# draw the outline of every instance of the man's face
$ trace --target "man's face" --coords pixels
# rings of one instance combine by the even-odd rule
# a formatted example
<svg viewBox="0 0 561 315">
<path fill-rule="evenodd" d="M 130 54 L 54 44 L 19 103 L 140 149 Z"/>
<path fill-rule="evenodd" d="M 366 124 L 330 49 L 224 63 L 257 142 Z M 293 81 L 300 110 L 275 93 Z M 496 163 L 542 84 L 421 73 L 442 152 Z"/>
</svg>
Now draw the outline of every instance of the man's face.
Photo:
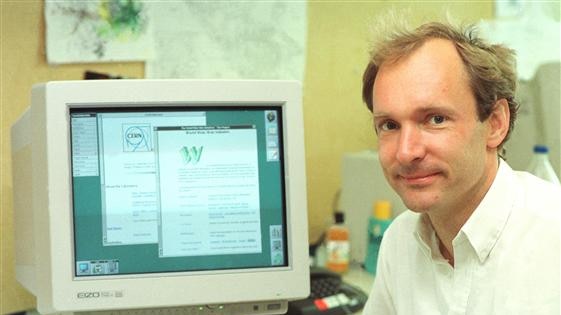
<svg viewBox="0 0 561 315">
<path fill-rule="evenodd" d="M 464 207 L 476 202 L 474 198 L 482 198 L 494 173 L 490 171 L 492 166 L 491 160 L 497 156 L 488 149 L 489 122 L 479 122 L 477 115 L 475 98 L 469 86 L 468 77 L 461 60 L 452 42 L 440 39 L 433 39 L 427 41 L 410 55 L 394 63 L 383 64 L 379 70 L 373 89 L 374 106 L 373 110 L 375 127 L 378 135 L 380 161 L 386 177 L 408 208 L 418 212 L 446 212 L 453 211 L 458 207 Z"/>
</svg>

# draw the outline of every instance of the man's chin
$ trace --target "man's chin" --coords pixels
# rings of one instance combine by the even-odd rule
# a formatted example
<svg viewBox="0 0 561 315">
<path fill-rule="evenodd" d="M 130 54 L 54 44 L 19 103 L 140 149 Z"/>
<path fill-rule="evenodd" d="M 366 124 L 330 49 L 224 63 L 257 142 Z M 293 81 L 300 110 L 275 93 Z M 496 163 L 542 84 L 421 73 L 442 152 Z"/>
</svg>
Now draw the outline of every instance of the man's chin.
<svg viewBox="0 0 561 315">
<path fill-rule="evenodd" d="M 423 214 L 421 213 L 426 213 L 431 209 L 429 208 L 423 207 L 419 207 L 409 206 L 406 203 L 407 208 L 413 212 Z"/>
<path fill-rule="evenodd" d="M 441 192 L 439 188 L 435 185 L 429 185 L 421 187 L 413 187 L 397 181 L 392 183 L 392 187 L 397 193 L 400 197 L 406 207 L 411 210 L 415 212 L 422 213 L 426 212 L 435 207 L 435 206 L 441 198 Z"/>
<path fill-rule="evenodd" d="M 424 200 L 423 199 L 418 197 L 416 198 L 413 196 L 409 196 L 404 198 L 404 196 L 401 196 L 401 198 L 406 207 L 410 210 L 417 213 L 423 213 L 427 212 L 434 207 L 434 201 Z"/>
</svg>

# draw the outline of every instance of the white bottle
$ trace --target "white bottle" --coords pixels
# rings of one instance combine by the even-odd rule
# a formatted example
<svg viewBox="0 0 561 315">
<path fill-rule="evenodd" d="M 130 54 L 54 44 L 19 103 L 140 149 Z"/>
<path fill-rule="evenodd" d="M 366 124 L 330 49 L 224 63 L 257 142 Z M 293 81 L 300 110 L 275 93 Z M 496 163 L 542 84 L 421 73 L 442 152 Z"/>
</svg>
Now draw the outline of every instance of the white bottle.
<svg viewBox="0 0 561 315">
<path fill-rule="evenodd" d="M 531 161 L 527 171 L 543 179 L 558 185 L 561 185 L 559 179 L 556 174 L 549 160 L 548 155 L 549 150 L 547 146 L 543 145 L 534 145 L 534 154 Z"/>
</svg>

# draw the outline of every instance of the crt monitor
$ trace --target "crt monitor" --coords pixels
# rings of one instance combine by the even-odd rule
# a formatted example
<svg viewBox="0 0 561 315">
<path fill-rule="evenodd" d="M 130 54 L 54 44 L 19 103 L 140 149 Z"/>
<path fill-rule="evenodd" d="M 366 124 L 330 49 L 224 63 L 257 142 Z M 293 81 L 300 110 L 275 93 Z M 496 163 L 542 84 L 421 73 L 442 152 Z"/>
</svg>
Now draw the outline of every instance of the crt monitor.
<svg viewBox="0 0 561 315">
<path fill-rule="evenodd" d="M 183 314 L 272 314 L 286 312 L 288 300 L 307 297 L 309 290 L 308 246 L 303 121 L 300 84 L 289 81 L 124 80 L 50 82 L 33 86 L 31 106 L 12 127 L 12 148 L 16 254 L 16 277 L 37 299 L 38 312 L 46 314 L 60 312 L 86 312 L 106 310 L 170 309 Z"/>
</svg>

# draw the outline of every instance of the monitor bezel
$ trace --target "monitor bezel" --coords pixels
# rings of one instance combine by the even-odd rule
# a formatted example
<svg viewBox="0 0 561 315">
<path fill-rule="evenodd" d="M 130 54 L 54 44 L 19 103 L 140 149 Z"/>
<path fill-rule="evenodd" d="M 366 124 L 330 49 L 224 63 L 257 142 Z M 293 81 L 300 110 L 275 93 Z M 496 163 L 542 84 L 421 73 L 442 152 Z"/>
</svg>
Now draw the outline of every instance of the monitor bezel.
<svg viewBox="0 0 561 315">
<path fill-rule="evenodd" d="M 309 293 L 308 243 L 303 120 L 300 83 L 292 81 L 186 80 L 101 80 L 97 81 L 63 81 L 51 82 L 34 87 L 32 92 L 31 119 L 32 139 L 38 144 L 33 146 L 33 190 L 35 245 L 35 283 L 28 285 L 37 297 L 39 311 L 47 312 L 164 307 L 179 305 L 204 305 L 220 303 L 238 303 L 247 301 L 288 300 L 306 297 Z M 70 188 L 71 180 L 69 142 L 69 106 L 81 105 L 129 103 L 131 107 L 147 103 L 171 104 L 175 102 L 193 102 L 208 104 L 226 103 L 247 105 L 269 103 L 282 103 L 283 114 L 286 206 L 288 263 L 287 267 L 260 268 L 234 273 L 197 274 L 149 277 L 74 280 L 74 254 L 72 248 L 72 216 Z M 185 299 L 189 292 L 198 294 L 190 300 Z M 241 287 L 246 290 L 223 290 L 228 287 Z M 242 275 L 245 280 L 243 284 L 238 284 Z M 99 296 L 90 299 L 92 291 Z M 270 283 L 279 283 L 283 286 L 271 286 Z M 220 298 L 215 297 L 215 292 L 221 292 Z M 157 289 L 152 287 L 157 279 Z"/>
</svg>

